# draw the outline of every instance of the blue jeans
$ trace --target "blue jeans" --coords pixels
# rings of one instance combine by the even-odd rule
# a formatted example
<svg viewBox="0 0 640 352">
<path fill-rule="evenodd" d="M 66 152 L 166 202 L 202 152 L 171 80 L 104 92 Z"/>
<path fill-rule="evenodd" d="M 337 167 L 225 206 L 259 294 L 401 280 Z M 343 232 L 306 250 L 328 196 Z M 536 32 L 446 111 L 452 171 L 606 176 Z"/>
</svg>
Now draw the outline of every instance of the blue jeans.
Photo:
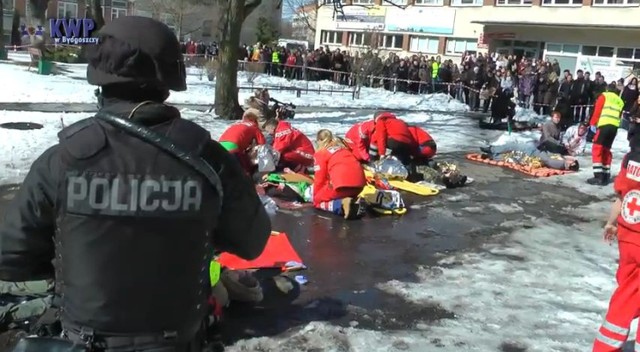
<svg viewBox="0 0 640 352">
<path fill-rule="evenodd" d="M 497 158 L 499 158 L 501 154 L 513 151 L 519 151 L 528 155 L 532 156 L 539 153 L 536 144 L 532 142 L 524 143 L 518 143 L 513 142 L 502 145 L 496 146 L 491 147 L 492 154 Z"/>
</svg>

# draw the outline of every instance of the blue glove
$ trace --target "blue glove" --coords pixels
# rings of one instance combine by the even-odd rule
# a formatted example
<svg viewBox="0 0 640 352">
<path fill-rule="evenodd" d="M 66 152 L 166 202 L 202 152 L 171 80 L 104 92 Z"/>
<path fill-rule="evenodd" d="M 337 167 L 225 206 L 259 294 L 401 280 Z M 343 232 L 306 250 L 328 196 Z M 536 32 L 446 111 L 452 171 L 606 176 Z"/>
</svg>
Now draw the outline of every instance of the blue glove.
<svg viewBox="0 0 640 352">
<path fill-rule="evenodd" d="M 596 133 L 597 128 L 595 127 L 597 126 L 592 126 L 591 125 L 590 130 L 592 133 Z"/>
</svg>

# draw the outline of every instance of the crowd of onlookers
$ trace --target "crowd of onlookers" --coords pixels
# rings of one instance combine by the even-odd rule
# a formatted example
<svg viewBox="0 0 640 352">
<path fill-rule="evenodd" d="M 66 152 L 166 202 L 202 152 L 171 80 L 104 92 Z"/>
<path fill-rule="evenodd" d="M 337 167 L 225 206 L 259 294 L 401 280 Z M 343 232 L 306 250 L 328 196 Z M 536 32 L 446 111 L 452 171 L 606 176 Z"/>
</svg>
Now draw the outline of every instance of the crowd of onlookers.
<svg viewBox="0 0 640 352">
<path fill-rule="evenodd" d="M 340 84 L 351 85 L 359 84 L 371 87 L 381 87 L 388 90 L 417 94 L 440 92 L 448 93 L 469 105 L 472 110 L 486 112 L 497 97 L 515 98 L 521 107 L 531 108 L 539 114 L 548 114 L 559 104 L 574 107 L 567 111 L 576 121 L 585 119 L 599 94 L 604 91 L 608 83 L 614 81 L 618 86 L 627 111 L 638 98 L 637 79 L 630 79 L 626 85 L 623 77 L 603 77 L 599 72 L 592 73 L 578 70 L 575 75 L 568 70 L 563 70 L 556 60 L 521 58 L 511 55 L 472 53 L 463 55 L 460 61 L 444 60 L 437 55 L 415 54 L 402 57 L 392 52 L 383 57 L 372 50 L 352 53 L 337 49 L 331 50 L 327 47 L 320 47 L 314 50 L 307 50 L 303 48 L 286 48 L 257 44 L 253 46 L 243 45 L 240 49 L 240 60 L 264 63 L 263 73 L 292 79 L 313 81 L 330 80 Z M 217 44 L 185 43 L 185 53 L 203 53 L 212 57 L 217 56 Z"/>
</svg>

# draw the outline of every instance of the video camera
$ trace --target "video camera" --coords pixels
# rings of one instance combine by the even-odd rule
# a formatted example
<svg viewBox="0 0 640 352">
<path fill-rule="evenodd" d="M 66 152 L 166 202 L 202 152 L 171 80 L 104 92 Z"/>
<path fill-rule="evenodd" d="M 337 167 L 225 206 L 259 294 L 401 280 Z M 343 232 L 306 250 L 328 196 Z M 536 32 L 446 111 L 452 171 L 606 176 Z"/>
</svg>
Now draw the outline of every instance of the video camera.
<svg viewBox="0 0 640 352">
<path fill-rule="evenodd" d="M 295 105 L 291 103 L 284 103 L 274 98 L 269 98 L 270 101 L 275 103 L 274 108 L 275 111 L 281 109 L 282 111 L 280 115 L 280 119 L 284 120 L 289 119 L 293 119 L 295 115 L 295 113 L 296 105 Z"/>
</svg>

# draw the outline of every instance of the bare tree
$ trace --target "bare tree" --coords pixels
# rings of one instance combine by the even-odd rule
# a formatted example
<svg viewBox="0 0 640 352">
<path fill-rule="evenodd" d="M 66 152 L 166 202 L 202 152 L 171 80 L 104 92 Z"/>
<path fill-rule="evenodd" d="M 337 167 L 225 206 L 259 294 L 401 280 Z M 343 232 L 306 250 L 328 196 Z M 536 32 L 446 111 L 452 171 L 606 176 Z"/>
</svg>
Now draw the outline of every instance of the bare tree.
<svg viewBox="0 0 640 352">
<path fill-rule="evenodd" d="M 244 111 L 239 104 L 238 98 L 237 77 L 241 29 L 245 20 L 257 7 L 261 5 L 262 0 L 217 0 L 220 6 L 219 17 L 220 34 L 219 63 L 216 79 L 215 94 L 215 114 L 225 119 L 240 119 Z M 270 0 L 277 1 L 276 5 L 281 7 L 281 0 Z"/>
<path fill-rule="evenodd" d="M 162 14 L 169 16 L 176 29 L 176 34 L 179 39 L 186 35 L 196 31 L 203 27 L 203 21 L 199 21 L 199 27 L 195 28 L 191 28 L 189 26 L 193 21 L 188 17 L 203 11 L 206 5 L 212 5 L 212 1 L 202 0 L 144 0 L 138 2 L 140 7 L 147 9 L 152 12 L 154 18 L 159 18 Z M 185 26 L 189 28 L 185 30 Z"/>
<path fill-rule="evenodd" d="M 280 24 L 280 28 L 278 32 L 279 32 L 281 38 L 291 38 L 293 34 L 293 31 L 292 22 L 288 21 L 282 21 Z"/>
<path fill-rule="evenodd" d="M 318 11 L 321 7 L 326 6 L 325 1 L 319 0 L 285 0 L 288 7 L 294 11 L 294 20 L 302 22 L 309 30 L 315 34 L 316 30 L 316 23 Z"/>
</svg>

